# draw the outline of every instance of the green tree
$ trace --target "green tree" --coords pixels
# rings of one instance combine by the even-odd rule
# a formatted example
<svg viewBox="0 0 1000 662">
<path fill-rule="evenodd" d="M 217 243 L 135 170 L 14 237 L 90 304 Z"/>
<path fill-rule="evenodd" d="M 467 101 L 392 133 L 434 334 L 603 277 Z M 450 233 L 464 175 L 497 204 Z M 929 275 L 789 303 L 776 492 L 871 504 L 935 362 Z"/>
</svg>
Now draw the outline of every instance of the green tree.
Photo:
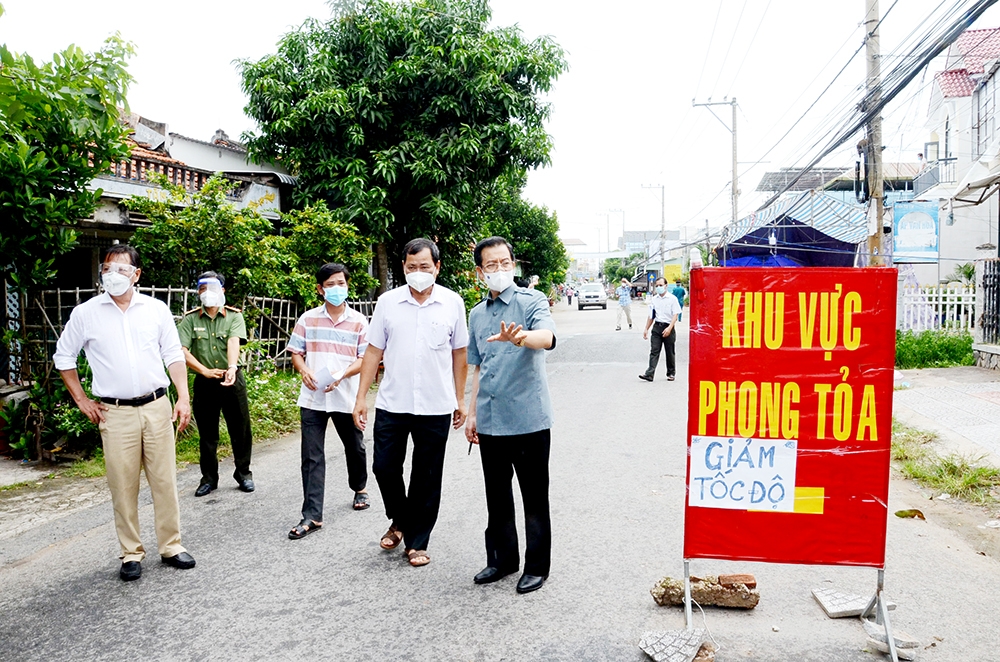
<svg viewBox="0 0 1000 662">
<path fill-rule="evenodd" d="M 609 258 L 604 261 L 602 267 L 602 272 L 609 282 L 618 282 L 622 277 L 632 281 L 635 275 L 635 269 L 642 264 L 644 257 L 643 253 L 633 253 L 627 258 Z"/>
<path fill-rule="evenodd" d="M 535 275 L 539 277 L 538 289 L 546 293 L 553 284 L 563 282 L 569 263 L 567 252 L 557 234 L 559 226 L 556 214 L 543 207 L 534 205 L 521 197 L 520 187 L 516 185 L 499 186 L 499 192 L 493 196 L 480 212 L 485 221 L 477 239 L 495 235 L 507 238 L 513 246 L 517 258 L 522 267 L 522 272 L 526 277 Z"/>
<path fill-rule="evenodd" d="M 285 215 L 281 222 L 287 229 L 282 236 L 276 235 L 272 222 L 258 213 L 253 205 L 240 209 L 225 197 L 236 183 L 216 174 L 194 195 L 158 176 L 152 180 L 165 191 L 161 197 L 134 197 L 125 201 L 126 206 L 150 219 L 150 225 L 136 231 L 131 240 L 144 259 L 144 281 L 167 285 L 190 285 L 200 272 L 216 269 L 226 277 L 227 298 L 234 303 L 248 295 L 290 297 L 307 304 L 315 301 L 315 271 L 323 262 L 338 261 L 345 263 L 352 271 L 352 295 L 364 295 L 374 282 L 366 272 L 371 259 L 370 240 L 359 235 L 353 225 L 338 221 L 322 203 Z"/>
<path fill-rule="evenodd" d="M 329 21 L 310 20 L 280 40 L 277 53 L 255 61 L 240 61 L 243 87 L 250 100 L 244 111 L 258 123 L 259 133 L 244 136 L 253 159 L 282 162 L 299 176 L 296 199 L 299 204 L 322 200 L 377 242 L 377 275 L 384 288 L 390 268 L 400 277 L 399 253 L 403 243 L 423 235 L 436 240 L 446 257 L 443 281 L 469 275 L 468 249 L 477 232 L 472 213 L 483 189 L 500 176 L 548 164 L 551 142 L 543 127 L 550 108 L 541 98 L 566 66 L 562 49 L 548 36 L 527 42 L 516 27 L 489 28 L 491 14 L 487 0 L 361 0 L 339 3 Z"/>
<path fill-rule="evenodd" d="M 56 273 L 56 258 L 74 248 L 78 234 L 71 227 L 92 214 L 101 192 L 86 189 L 95 176 L 107 171 L 113 163 L 128 158 L 127 127 L 120 121 L 119 106 L 126 106 L 126 90 L 131 79 L 124 65 L 134 48 L 116 36 L 108 39 L 102 49 L 90 55 L 74 45 L 53 56 L 50 62 L 37 63 L 28 55 L 13 52 L 0 44 L 0 229 L 0 266 L 11 285 L 21 289 L 49 282 Z"/>
</svg>

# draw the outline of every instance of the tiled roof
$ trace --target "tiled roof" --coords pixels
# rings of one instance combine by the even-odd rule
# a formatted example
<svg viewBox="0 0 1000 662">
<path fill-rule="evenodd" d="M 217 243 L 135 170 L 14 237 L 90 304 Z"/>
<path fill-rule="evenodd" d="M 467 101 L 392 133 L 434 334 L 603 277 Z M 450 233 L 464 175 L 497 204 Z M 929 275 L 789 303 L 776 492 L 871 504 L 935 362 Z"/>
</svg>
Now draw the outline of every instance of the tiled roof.
<svg viewBox="0 0 1000 662">
<path fill-rule="evenodd" d="M 963 59 L 964 68 L 971 74 L 984 73 L 984 61 L 1000 58 L 1000 27 L 987 29 L 967 30 L 961 34 L 954 44 Z"/>
<path fill-rule="evenodd" d="M 955 69 L 939 72 L 935 75 L 935 79 L 941 90 L 944 97 L 949 98 L 966 97 L 971 96 L 975 87 L 975 82 L 970 75 L 969 71 L 965 69 Z"/>
<path fill-rule="evenodd" d="M 126 141 L 131 149 L 131 157 L 181 167 L 187 167 L 185 163 L 169 156 L 162 152 L 149 150 L 142 146 L 134 140 L 130 138 Z"/>
<path fill-rule="evenodd" d="M 175 138 L 180 138 L 187 141 L 203 145 L 222 148 L 241 154 L 247 154 L 247 149 L 241 144 L 233 141 L 215 140 L 212 142 L 200 140 L 172 132 L 168 135 Z"/>
</svg>

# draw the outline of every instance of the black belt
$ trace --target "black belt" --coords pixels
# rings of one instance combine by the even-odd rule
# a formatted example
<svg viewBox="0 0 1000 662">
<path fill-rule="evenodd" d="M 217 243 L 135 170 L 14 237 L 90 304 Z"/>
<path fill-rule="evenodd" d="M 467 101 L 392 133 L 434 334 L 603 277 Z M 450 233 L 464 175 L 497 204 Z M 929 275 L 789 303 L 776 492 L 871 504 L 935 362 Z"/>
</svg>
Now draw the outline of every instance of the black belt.
<svg viewBox="0 0 1000 662">
<path fill-rule="evenodd" d="M 118 406 L 127 406 L 136 407 L 145 405 L 158 399 L 166 395 L 167 389 L 162 387 L 152 393 L 132 399 L 122 399 L 101 397 L 100 400 L 102 403 L 111 404 Z"/>
</svg>

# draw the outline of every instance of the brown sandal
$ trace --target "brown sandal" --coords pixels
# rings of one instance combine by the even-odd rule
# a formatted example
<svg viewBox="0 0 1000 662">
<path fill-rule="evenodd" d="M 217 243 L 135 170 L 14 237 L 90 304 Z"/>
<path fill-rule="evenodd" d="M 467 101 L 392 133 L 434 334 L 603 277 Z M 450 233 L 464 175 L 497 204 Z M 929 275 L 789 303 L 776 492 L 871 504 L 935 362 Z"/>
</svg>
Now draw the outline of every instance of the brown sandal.
<svg viewBox="0 0 1000 662">
<path fill-rule="evenodd" d="M 380 548 L 387 550 L 391 550 L 397 548 L 403 539 L 403 533 L 394 525 L 392 525 L 380 540 Z"/>
<path fill-rule="evenodd" d="M 406 552 L 410 565 L 414 567 L 419 567 L 427 565 L 430 562 L 430 558 L 425 550 L 417 550 L 411 549 L 406 551 Z"/>
</svg>

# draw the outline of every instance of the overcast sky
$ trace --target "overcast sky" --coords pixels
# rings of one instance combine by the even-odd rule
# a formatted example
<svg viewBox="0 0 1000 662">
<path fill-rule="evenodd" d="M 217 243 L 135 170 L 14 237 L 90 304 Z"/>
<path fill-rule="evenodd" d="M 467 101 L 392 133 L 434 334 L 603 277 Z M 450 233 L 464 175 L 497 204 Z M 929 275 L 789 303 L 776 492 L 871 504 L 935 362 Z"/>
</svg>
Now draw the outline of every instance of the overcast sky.
<svg viewBox="0 0 1000 662">
<path fill-rule="evenodd" d="M 583 239 L 593 250 L 615 244 L 624 224 L 627 229 L 660 229 L 660 191 L 642 186 L 666 186 L 666 227 L 683 229 L 692 236 L 708 222 L 715 228 L 730 218 L 731 144 L 731 107 L 715 107 L 725 126 L 705 108 L 692 108 L 692 102 L 737 97 L 741 216 L 754 210 L 765 198 L 754 190 L 764 171 L 807 163 L 831 115 L 856 100 L 866 74 L 863 52 L 786 138 L 782 138 L 862 44 L 865 0 L 832 3 L 818 0 L 709 0 L 683 3 L 658 0 L 619 0 L 614 4 L 535 0 L 492 0 L 495 25 L 518 24 L 528 39 L 550 34 L 567 52 L 571 69 L 559 79 L 550 97 L 553 108 L 549 129 L 556 143 L 551 167 L 531 173 L 526 197 L 557 212 L 563 236 Z M 0 19 L 0 43 L 41 60 L 72 42 L 91 51 L 116 30 L 138 47 L 129 68 L 136 80 L 129 94 L 132 111 L 168 124 L 171 131 L 207 141 L 219 127 L 234 137 L 255 127 L 241 112 L 245 102 L 233 60 L 259 57 L 274 51 L 277 40 L 308 17 L 328 18 L 330 11 L 323 0 L 287 0 L 283 2 L 178 0 L 162 3 L 97 0 L 0 0 L 7 12 Z M 885 160 L 914 162 L 926 139 L 927 91 L 938 61 L 887 110 L 884 130 Z M 921 22 L 960 1 L 898 0 L 881 0 L 883 72 L 898 64 L 897 49 Z M 854 166 L 854 139 L 823 163 L 830 166 Z M 993 7 L 974 27 L 1000 27 L 1000 6 Z"/>
</svg>

